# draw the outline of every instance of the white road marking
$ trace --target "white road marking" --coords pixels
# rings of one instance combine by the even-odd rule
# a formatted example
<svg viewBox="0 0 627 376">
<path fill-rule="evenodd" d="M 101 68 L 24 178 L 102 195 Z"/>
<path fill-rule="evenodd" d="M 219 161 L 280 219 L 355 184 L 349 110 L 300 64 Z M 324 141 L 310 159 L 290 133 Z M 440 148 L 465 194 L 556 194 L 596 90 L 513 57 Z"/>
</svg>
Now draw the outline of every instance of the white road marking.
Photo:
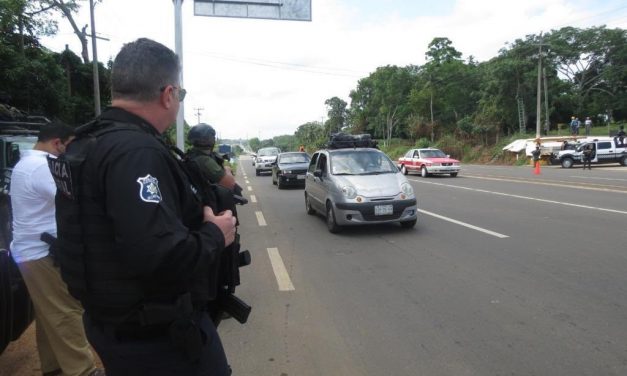
<svg viewBox="0 0 627 376">
<path fill-rule="evenodd" d="M 422 209 L 418 209 L 418 212 L 438 218 L 453 223 L 472 229 L 500 238 L 508 238 L 509 236 L 492 231 L 476 226 L 447 217 L 430 212 Z"/>
<path fill-rule="evenodd" d="M 250 184 L 250 181 L 249 180 L 245 180 L 246 184 Z"/>
<path fill-rule="evenodd" d="M 250 195 L 250 200 L 252 203 L 256 203 L 257 201 L 257 200 L 255 195 Z"/>
<path fill-rule="evenodd" d="M 252 186 L 247 186 L 247 190 L 249 191 L 253 191 L 253 190 Z"/>
<path fill-rule="evenodd" d="M 279 291 L 293 291 L 295 290 L 285 266 L 277 248 L 267 248 L 268 253 L 274 273 L 278 283 Z"/>
<path fill-rule="evenodd" d="M 256 211 L 255 214 L 257 218 L 259 226 L 267 226 L 267 224 L 264 217 L 262 212 L 260 211 Z"/>
<path fill-rule="evenodd" d="M 500 181 L 512 182 L 519 183 L 539 185 L 562 187 L 576 189 L 599 191 L 617 193 L 627 193 L 622 186 L 617 186 L 601 184 L 587 183 L 580 183 L 585 184 L 589 186 L 575 185 L 571 182 L 550 182 L 534 180 L 529 180 L 518 178 L 508 178 L 484 176 L 470 175 L 464 175 L 465 177 L 479 179 L 483 180 Z M 612 189 L 614 188 L 620 188 L 618 189 Z M 415 181 L 419 180 L 412 180 Z"/>
<path fill-rule="evenodd" d="M 503 196 L 535 201 L 554 204 L 587 209 L 596 210 L 600 211 L 627 215 L 627 211 L 603 208 L 571 203 L 531 197 L 500 192 L 486 190 L 459 186 L 425 181 L 424 180 L 408 179 L 415 182 L 416 182 L 441 186 L 466 190 Z"/>
<path fill-rule="evenodd" d="M 604 178 L 594 177 L 576 176 L 570 176 L 568 177 L 583 179 L 588 179 L 601 180 L 620 181 L 627 181 L 627 179 L 611 178 Z"/>
</svg>

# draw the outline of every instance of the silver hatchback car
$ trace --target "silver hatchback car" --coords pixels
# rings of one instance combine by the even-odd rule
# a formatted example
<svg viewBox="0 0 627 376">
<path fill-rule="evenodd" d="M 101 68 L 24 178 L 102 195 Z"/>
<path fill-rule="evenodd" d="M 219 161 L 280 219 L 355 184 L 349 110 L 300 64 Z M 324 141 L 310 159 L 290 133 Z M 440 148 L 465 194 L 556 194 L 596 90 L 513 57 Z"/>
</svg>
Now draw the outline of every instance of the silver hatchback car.
<svg viewBox="0 0 627 376">
<path fill-rule="evenodd" d="M 316 152 L 312 157 L 305 179 L 305 202 L 307 214 L 313 215 L 317 212 L 326 215 L 327 228 L 333 233 L 339 232 L 342 226 L 399 222 L 403 228 L 413 228 L 417 221 L 417 201 L 412 186 L 391 160 L 380 150 L 372 148 L 347 148 L 345 149 L 327 149 Z"/>
</svg>

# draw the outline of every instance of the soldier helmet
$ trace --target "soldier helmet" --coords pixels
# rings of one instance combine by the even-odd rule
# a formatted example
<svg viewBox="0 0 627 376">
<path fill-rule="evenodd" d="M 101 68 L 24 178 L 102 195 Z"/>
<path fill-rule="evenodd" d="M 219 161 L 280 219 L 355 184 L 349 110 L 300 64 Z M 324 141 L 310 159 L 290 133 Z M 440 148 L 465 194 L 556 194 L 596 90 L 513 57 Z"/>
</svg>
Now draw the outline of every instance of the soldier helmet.
<svg viewBox="0 0 627 376">
<path fill-rule="evenodd" d="M 199 123 L 191 128 L 188 134 L 188 140 L 192 145 L 202 147 L 213 147 L 215 143 L 215 139 L 216 133 L 215 129 L 211 125 L 204 123 Z"/>
</svg>

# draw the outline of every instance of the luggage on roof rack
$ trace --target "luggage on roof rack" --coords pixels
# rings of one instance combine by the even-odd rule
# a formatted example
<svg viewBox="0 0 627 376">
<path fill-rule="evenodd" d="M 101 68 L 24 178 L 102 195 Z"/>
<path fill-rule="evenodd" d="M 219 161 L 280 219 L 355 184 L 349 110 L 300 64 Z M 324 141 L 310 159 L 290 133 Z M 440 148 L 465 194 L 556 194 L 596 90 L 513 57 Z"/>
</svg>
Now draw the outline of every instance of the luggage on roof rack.
<svg viewBox="0 0 627 376">
<path fill-rule="evenodd" d="M 377 148 L 377 141 L 372 139 L 370 134 L 362 134 L 354 135 L 342 133 L 334 133 L 330 135 L 329 140 L 327 144 L 327 149 L 354 148 Z"/>
</svg>

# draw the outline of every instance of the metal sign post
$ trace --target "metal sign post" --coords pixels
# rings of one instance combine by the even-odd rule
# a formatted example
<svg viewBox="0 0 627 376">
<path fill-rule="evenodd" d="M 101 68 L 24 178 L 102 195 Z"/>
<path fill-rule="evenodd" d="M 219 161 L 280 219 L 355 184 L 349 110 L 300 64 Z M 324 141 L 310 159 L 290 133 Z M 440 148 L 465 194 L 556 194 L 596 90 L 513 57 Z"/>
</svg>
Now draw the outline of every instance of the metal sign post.
<svg viewBox="0 0 627 376">
<path fill-rule="evenodd" d="M 173 0 L 175 8 L 175 52 L 178 56 L 181 69 L 180 73 L 179 84 L 182 88 L 184 84 L 183 77 L 183 53 L 182 22 L 182 6 L 183 0 Z M 176 145 L 180 150 L 184 150 L 184 102 L 181 102 L 177 116 L 176 123 Z"/>
</svg>

